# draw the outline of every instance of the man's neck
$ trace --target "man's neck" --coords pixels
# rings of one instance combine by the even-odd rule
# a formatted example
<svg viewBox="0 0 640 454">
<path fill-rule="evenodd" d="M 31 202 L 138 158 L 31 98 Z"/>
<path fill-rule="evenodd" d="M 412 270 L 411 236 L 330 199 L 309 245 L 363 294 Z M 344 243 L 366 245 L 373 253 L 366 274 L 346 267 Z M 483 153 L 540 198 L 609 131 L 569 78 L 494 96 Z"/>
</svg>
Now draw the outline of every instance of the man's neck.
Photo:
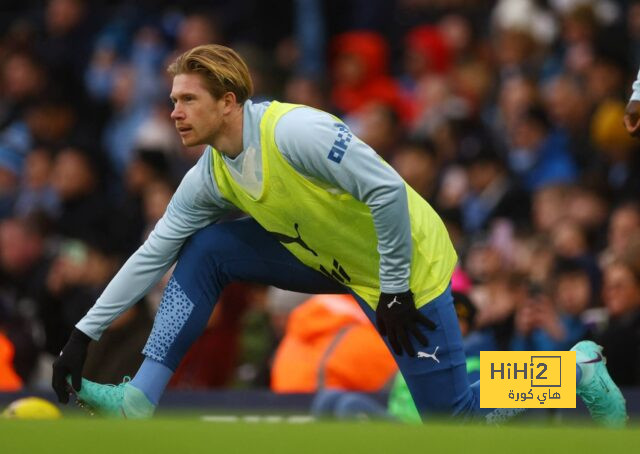
<svg viewBox="0 0 640 454">
<path fill-rule="evenodd" d="M 243 121 L 244 117 L 243 112 L 243 106 L 240 104 L 238 109 L 233 111 L 226 120 L 223 128 L 219 135 L 215 139 L 211 145 L 218 151 L 231 158 L 237 157 L 243 150 Z"/>
</svg>

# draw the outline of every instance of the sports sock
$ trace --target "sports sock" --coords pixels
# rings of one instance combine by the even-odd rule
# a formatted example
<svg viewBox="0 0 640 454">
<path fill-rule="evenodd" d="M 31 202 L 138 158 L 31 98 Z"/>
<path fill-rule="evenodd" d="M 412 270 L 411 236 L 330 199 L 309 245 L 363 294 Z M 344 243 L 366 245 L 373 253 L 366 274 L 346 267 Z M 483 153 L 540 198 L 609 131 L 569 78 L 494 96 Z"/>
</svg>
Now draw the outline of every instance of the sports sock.
<svg viewBox="0 0 640 454">
<path fill-rule="evenodd" d="M 143 392 L 152 404 L 157 406 L 162 395 L 174 372 L 166 366 L 146 356 L 143 362 L 130 384 Z"/>
</svg>

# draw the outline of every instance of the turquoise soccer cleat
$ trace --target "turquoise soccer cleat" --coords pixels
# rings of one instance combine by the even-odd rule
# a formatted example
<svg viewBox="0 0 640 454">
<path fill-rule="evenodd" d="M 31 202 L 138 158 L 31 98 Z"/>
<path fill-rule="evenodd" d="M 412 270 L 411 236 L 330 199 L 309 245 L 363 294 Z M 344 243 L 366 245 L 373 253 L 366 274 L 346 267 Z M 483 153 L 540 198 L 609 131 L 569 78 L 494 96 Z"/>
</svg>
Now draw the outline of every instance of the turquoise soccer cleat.
<svg viewBox="0 0 640 454">
<path fill-rule="evenodd" d="M 155 410 L 155 406 L 147 399 L 143 392 L 129 383 L 130 378 L 126 376 L 120 385 L 100 384 L 82 378 L 81 391 L 74 390 L 79 405 L 102 416 L 110 418 L 127 419 L 143 419 L 150 418 L 153 414 Z M 66 378 L 70 383 L 70 377 Z"/>
<path fill-rule="evenodd" d="M 616 428 L 624 427 L 628 418 L 625 400 L 617 385 L 612 380 L 606 368 L 606 359 L 602 354 L 602 347 L 591 341 L 580 341 L 570 351 L 576 351 L 576 361 L 582 372 L 582 377 L 576 388 L 578 394 L 581 398 L 595 421 L 607 427 Z"/>
</svg>

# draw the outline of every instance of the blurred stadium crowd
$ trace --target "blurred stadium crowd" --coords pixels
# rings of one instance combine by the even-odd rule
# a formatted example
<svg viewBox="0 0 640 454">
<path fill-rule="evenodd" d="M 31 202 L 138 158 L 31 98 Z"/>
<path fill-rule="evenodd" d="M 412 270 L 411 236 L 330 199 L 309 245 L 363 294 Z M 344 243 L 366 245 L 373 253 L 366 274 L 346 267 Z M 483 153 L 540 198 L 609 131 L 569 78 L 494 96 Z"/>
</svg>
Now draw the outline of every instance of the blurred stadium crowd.
<svg viewBox="0 0 640 454">
<path fill-rule="evenodd" d="M 0 389 L 14 390 L 24 386 L 48 386 L 51 360 L 58 354 L 75 323 L 83 316 L 126 258 L 137 248 L 163 213 L 179 180 L 203 150 L 182 148 L 170 119 L 170 83 L 163 69 L 178 54 L 198 44 L 216 42 L 232 46 L 249 62 L 256 89 L 254 100 L 276 99 L 313 106 L 339 115 L 361 139 L 371 145 L 443 216 L 461 259 L 454 286 L 461 296 L 456 304 L 470 349 L 565 350 L 584 337 L 604 344 L 611 375 L 620 386 L 640 385 L 640 142 L 629 137 L 621 121 L 640 62 L 640 1 L 576 0 L 329 0 L 140 2 L 64 0 L 4 1 L 0 16 Z M 294 335 L 315 345 L 319 368 L 330 362 L 322 354 L 343 324 L 362 323 L 356 314 L 331 324 L 319 322 L 331 306 L 311 300 L 307 315 L 294 308 L 307 297 L 253 285 L 235 283 L 225 291 L 205 333 L 185 358 L 170 386 L 181 388 L 280 386 L 282 376 L 296 372 L 295 364 L 271 379 L 274 353 L 284 335 Z M 114 382 L 135 372 L 163 288 L 161 284 L 119 319 L 91 349 L 84 374 L 95 381 Z M 387 376 L 363 387 L 372 391 L 389 380 Z M 363 385 L 336 381 L 332 386 L 359 389 Z M 320 384 L 309 379 L 299 390 L 313 390 Z M 372 367 L 342 359 L 345 368 Z M 393 375 L 393 364 L 375 367 Z"/>
</svg>

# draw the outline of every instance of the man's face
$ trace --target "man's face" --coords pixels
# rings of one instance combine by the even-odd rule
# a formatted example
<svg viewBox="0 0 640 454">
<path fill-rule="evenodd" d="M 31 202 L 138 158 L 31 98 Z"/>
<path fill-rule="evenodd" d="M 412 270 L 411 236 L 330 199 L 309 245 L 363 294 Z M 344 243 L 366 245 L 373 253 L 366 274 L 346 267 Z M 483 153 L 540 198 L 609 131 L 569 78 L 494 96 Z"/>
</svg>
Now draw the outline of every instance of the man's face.
<svg viewBox="0 0 640 454">
<path fill-rule="evenodd" d="M 192 146 L 213 143 L 223 124 L 223 115 L 225 108 L 223 99 L 216 100 L 206 88 L 201 76 L 197 74 L 177 74 L 173 80 L 173 85 L 170 97 L 174 105 L 171 115 L 184 146 Z"/>
</svg>

